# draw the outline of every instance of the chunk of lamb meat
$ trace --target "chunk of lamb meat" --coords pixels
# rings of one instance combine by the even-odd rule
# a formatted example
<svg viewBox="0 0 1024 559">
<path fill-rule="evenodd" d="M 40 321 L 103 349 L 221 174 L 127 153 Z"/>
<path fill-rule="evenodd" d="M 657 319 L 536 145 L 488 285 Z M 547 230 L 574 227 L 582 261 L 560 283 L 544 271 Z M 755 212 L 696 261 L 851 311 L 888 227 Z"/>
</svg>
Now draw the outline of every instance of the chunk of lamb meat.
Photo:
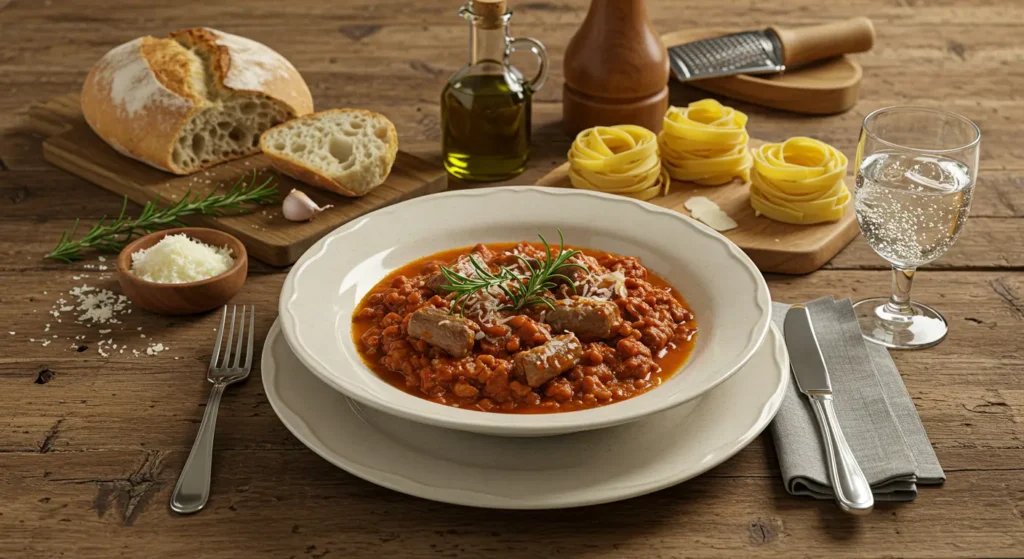
<svg viewBox="0 0 1024 559">
<path fill-rule="evenodd" d="M 514 358 L 513 369 L 516 374 L 525 380 L 530 387 L 536 388 L 576 366 L 583 353 L 582 345 L 575 335 L 568 333 L 554 338 L 546 343 L 528 350 L 517 353 Z"/>
<path fill-rule="evenodd" d="M 443 350 L 453 357 L 460 358 L 467 356 L 475 343 L 475 333 L 471 326 L 471 322 L 465 318 L 453 315 L 444 310 L 432 307 L 425 307 L 413 312 L 408 324 L 408 332 L 410 336 L 420 339 Z"/>
<path fill-rule="evenodd" d="M 441 288 L 441 286 L 447 284 L 447 279 L 441 271 L 438 271 L 428 276 L 425 282 L 425 286 L 431 290 L 434 293 L 443 297 L 450 293 L 450 292 Z"/>
<path fill-rule="evenodd" d="M 560 300 L 553 302 L 555 309 L 549 309 L 545 315 L 545 321 L 557 332 L 572 332 L 582 341 L 596 341 L 609 338 L 613 333 L 613 327 L 619 319 L 619 313 L 617 305 L 610 301 L 587 299 L 577 299 L 573 300 Z"/>
</svg>

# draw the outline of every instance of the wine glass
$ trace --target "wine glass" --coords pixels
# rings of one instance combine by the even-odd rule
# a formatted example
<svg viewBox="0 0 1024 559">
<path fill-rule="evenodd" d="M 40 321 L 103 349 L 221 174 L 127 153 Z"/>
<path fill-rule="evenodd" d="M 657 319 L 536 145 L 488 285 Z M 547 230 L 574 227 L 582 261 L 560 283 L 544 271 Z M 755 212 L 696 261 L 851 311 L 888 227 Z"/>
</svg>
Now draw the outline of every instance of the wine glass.
<svg viewBox="0 0 1024 559">
<path fill-rule="evenodd" d="M 893 272 L 891 296 L 865 299 L 854 305 L 865 339 L 890 348 L 916 349 L 934 346 L 945 337 L 948 329 L 944 317 L 934 308 L 910 300 L 910 291 L 917 267 L 941 257 L 956 241 L 967 219 L 976 180 L 981 130 L 970 119 L 945 111 L 921 107 L 899 106 L 877 109 L 864 119 L 856 154 L 856 214 L 863 236 L 875 252 L 891 263 Z"/>
</svg>

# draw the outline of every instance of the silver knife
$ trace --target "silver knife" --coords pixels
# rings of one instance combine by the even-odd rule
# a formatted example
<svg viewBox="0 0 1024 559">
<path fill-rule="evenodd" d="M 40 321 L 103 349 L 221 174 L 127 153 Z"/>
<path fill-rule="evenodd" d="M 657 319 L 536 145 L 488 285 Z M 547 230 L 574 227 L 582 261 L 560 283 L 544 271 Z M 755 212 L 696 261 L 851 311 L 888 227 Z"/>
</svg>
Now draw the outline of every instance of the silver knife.
<svg viewBox="0 0 1024 559">
<path fill-rule="evenodd" d="M 853 514 L 867 514 L 872 512 L 874 501 L 871 489 L 842 432 L 833 405 L 832 389 L 827 368 L 814 332 L 809 311 L 804 305 L 793 305 L 786 315 L 784 325 L 784 337 L 790 358 L 792 370 L 799 390 L 808 396 L 821 430 L 830 480 L 838 505 L 843 511 Z"/>
</svg>

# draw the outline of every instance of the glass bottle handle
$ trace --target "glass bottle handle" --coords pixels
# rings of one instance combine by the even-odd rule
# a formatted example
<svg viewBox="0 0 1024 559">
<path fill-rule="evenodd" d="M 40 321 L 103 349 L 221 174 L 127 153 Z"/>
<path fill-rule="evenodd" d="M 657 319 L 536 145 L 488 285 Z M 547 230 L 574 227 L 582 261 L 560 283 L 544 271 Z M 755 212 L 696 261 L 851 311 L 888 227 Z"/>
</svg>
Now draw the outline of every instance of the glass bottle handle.
<svg viewBox="0 0 1024 559">
<path fill-rule="evenodd" d="M 512 53 L 518 50 L 529 50 L 537 57 L 539 65 L 536 75 L 525 83 L 533 91 L 537 91 L 542 87 L 546 80 L 548 72 L 548 56 L 545 48 L 543 44 L 535 39 L 523 37 L 511 39 L 505 53 L 504 62 L 505 66 L 510 66 L 510 57 Z"/>
</svg>

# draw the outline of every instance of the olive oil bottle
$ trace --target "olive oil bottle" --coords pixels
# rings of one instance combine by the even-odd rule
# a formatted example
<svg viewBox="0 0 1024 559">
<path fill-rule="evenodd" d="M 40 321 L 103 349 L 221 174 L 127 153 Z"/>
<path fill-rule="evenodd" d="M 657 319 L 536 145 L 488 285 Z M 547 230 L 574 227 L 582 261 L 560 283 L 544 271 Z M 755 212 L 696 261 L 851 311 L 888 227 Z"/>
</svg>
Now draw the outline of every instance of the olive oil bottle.
<svg viewBox="0 0 1024 559">
<path fill-rule="evenodd" d="M 444 166 L 450 174 L 461 179 L 479 181 L 496 181 L 516 176 L 525 169 L 530 150 L 531 112 L 531 95 L 542 86 L 547 74 L 547 56 L 543 45 L 534 39 L 509 37 L 508 23 L 512 15 L 504 0 L 472 0 L 460 9 L 459 15 L 470 23 L 470 62 L 450 78 L 441 95 Z M 531 80 L 525 80 L 520 72 L 509 63 L 509 54 L 520 49 L 529 50 L 537 56 L 539 64 L 537 75 Z"/>
</svg>

